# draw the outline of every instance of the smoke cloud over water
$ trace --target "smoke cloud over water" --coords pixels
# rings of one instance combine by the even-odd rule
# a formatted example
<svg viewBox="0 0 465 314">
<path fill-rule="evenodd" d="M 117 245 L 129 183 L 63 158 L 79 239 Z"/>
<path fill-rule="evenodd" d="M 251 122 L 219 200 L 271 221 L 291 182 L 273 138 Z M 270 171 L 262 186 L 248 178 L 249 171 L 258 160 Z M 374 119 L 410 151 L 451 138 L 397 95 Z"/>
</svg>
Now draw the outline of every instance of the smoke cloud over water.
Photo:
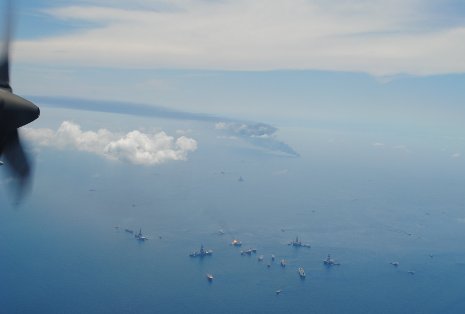
<svg viewBox="0 0 465 314">
<path fill-rule="evenodd" d="M 278 129 L 270 125 L 262 123 L 225 122 L 219 122 L 215 124 L 215 129 L 216 129 L 225 133 L 229 136 L 235 138 L 239 138 L 248 142 L 260 148 L 266 149 L 274 152 L 283 153 L 297 158 L 299 155 L 292 147 L 276 138 L 276 133 Z"/>
</svg>

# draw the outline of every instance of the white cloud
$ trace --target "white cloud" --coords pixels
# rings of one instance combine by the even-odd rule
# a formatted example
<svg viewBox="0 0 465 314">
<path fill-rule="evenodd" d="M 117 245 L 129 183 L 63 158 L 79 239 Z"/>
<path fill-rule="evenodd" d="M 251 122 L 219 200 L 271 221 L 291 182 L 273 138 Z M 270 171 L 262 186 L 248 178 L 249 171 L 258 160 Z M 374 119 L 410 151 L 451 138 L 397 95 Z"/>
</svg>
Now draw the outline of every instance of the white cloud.
<svg viewBox="0 0 465 314">
<path fill-rule="evenodd" d="M 194 139 L 183 136 L 175 139 L 164 132 L 160 132 L 152 134 L 148 134 L 135 130 L 124 135 L 113 133 L 105 129 L 100 129 L 97 131 L 82 131 L 79 125 L 65 120 L 60 126 L 57 131 L 45 128 L 38 129 L 30 128 L 23 128 L 22 130 L 26 138 L 36 145 L 53 147 L 61 149 L 65 149 L 69 148 L 92 153 L 111 159 L 129 162 L 134 164 L 149 165 L 159 164 L 171 160 L 186 160 L 188 152 L 194 152 L 197 148 L 197 143 Z"/>
<path fill-rule="evenodd" d="M 273 0 L 229 0 L 217 1 L 195 0 L 150 1 L 140 0 L 136 2 L 99 0 L 93 6 L 82 4 L 49 9 L 46 13 L 53 17 L 69 22 L 80 21 L 92 23 L 77 32 L 45 38 L 18 41 L 15 46 L 15 55 L 19 61 L 30 63 L 118 67 L 215 69 L 234 70 L 309 69 L 364 72 L 379 76 L 386 76 L 404 73 L 419 75 L 465 72 L 465 24 L 459 20 L 438 14 L 434 1 L 407 0 L 373 1 L 359 0 L 350 1 L 296 0 L 291 1 Z"/>
</svg>

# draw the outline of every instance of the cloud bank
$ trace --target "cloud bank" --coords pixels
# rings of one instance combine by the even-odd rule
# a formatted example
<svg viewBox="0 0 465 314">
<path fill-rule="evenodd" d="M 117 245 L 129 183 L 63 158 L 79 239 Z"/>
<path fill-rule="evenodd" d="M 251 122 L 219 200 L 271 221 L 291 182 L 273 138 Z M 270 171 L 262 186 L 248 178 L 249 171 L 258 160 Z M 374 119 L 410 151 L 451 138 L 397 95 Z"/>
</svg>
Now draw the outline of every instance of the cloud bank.
<svg viewBox="0 0 465 314">
<path fill-rule="evenodd" d="M 74 5 L 55 7 L 42 11 L 45 19 L 53 19 L 75 26 L 72 32 L 46 37 L 18 41 L 15 45 L 15 57 L 20 62 L 73 66 L 88 66 L 122 68 L 155 68 L 237 70 L 303 69 L 364 72 L 379 76 L 402 74 L 427 75 L 465 72 L 465 22 L 459 2 L 452 0 L 439 1 L 427 0 L 351 0 L 296 0 L 292 1 L 272 0 L 225 0 L 219 1 L 197 0 L 120 1 L 96 0 L 89 4 L 84 1 L 76 1 Z"/>
<path fill-rule="evenodd" d="M 117 134 L 105 129 L 100 129 L 96 131 L 82 131 L 79 125 L 65 120 L 56 131 L 46 128 L 34 129 L 36 128 L 22 128 L 23 135 L 32 142 L 40 146 L 46 146 L 61 149 L 74 149 L 96 154 L 108 159 L 117 160 L 139 165 L 155 165 L 174 160 L 186 160 L 188 153 L 195 151 L 197 148 L 197 143 L 194 139 L 183 136 L 176 139 L 163 132 L 148 134 L 135 130 L 125 134 Z"/>
</svg>

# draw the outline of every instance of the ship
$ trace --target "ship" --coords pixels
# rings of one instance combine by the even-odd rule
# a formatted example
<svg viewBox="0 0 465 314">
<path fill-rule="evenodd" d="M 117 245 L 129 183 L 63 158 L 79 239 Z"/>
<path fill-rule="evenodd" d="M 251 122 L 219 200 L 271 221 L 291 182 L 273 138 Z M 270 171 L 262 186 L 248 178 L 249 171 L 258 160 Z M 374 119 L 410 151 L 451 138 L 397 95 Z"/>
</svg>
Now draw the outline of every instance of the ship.
<svg viewBox="0 0 465 314">
<path fill-rule="evenodd" d="M 336 266 L 341 265 L 331 258 L 331 257 L 329 253 L 327 257 L 324 261 L 323 259 L 323 263 L 327 266 Z"/>
<path fill-rule="evenodd" d="M 282 259 L 280 262 L 281 267 L 285 267 L 286 266 L 286 262 L 285 259 Z"/>
<path fill-rule="evenodd" d="M 299 267 L 298 270 L 299 275 L 303 280 L 306 276 L 306 275 L 303 267 Z"/>
<path fill-rule="evenodd" d="M 264 257 L 265 256 L 261 255 L 258 257 L 258 261 L 260 262 L 263 261 Z"/>
<path fill-rule="evenodd" d="M 141 242 L 148 240 L 148 238 L 144 236 L 143 235 L 141 231 L 141 228 L 139 232 L 140 233 L 138 233 L 134 235 L 135 237 L 138 241 L 143 241 Z"/>
<path fill-rule="evenodd" d="M 212 274 L 208 273 L 207 275 L 206 273 L 207 280 L 211 282 L 212 280 L 213 282 L 214 276 Z"/>
<path fill-rule="evenodd" d="M 231 243 L 232 246 L 239 247 L 242 245 L 241 241 L 240 241 L 236 239 L 234 239 Z"/>
<path fill-rule="evenodd" d="M 295 240 L 294 240 L 287 244 L 290 245 L 294 247 L 304 247 L 308 248 L 312 247 L 308 244 L 306 244 L 302 243 L 298 236 L 296 236 Z"/>
<path fill-rule="evenodd" d="M 212 250 L 208 250 L 204 249 L 204 248 L 203 244 L 202 244 L 199 251 L 195 251 L 189 254 L 190 257 L 201 257 L 208 256 L 212 255 L 213 251 Z"/>
<path fill-rule="evenodd" d="M 252 253 L 256 253 L 258 251 L 255 249 L 250 248 L 246 250 L 243 250 L 241 251 L 241 255 L 249 255 L 249 257 Z"/>
</svg>

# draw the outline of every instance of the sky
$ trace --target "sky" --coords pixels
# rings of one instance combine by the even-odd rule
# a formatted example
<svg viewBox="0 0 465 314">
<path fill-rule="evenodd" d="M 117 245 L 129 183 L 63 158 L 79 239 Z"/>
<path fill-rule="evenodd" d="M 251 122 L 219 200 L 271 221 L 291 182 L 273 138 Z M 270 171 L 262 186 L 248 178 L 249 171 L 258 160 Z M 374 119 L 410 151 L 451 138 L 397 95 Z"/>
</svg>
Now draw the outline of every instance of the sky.
<svg viewBox="0 0 465 314">
<path fill-rule="evenodd" d="M 16 4 L 15 38 L 12 47 L 12 82 L 15 92 L 36 101 L 37 105 L 109 112 L 130 112 L 137 115 L 147 114 L 175 119 L 211 120 L 210 127 L 224 140 L 242 139 L 255 146 L 295 156 L 301 153 L 292 146 L 304 139 L 304 132 L 285 133 L 290 130 L 301 128 L 352 134 L 368 134 L 367 147 L 387 145 L 406 148 L 410 142 L 421 143 L 436 151 L 447 151 L 448 158 L 461 159 L 463 152 L 463 87 L 465 66 L 465 7 L 461 1 L 383 1 L 307 0 L 229 1 L 191 0 L 159 1 L 55 0 L 44 2 L 22 0 Z M 42 131 L 29 132 L 44 144 L 83 150 L 110 158 L 134 160 L 123 152 L 133 145 L 145 147 L 139 154 L 141 164 L 158 164 L 165 159 L 184 160 L 197 149 L 198 141 L 184 134 L 166 134 L 161 128 L 145 133 L 138 129 L 110 130 L 105 124 L 85 131 L 77 111 L 74 117 L 48 125 L 36 124 Z M 162 151 L 165 157 L 154 157 Z"/>
</svg>

